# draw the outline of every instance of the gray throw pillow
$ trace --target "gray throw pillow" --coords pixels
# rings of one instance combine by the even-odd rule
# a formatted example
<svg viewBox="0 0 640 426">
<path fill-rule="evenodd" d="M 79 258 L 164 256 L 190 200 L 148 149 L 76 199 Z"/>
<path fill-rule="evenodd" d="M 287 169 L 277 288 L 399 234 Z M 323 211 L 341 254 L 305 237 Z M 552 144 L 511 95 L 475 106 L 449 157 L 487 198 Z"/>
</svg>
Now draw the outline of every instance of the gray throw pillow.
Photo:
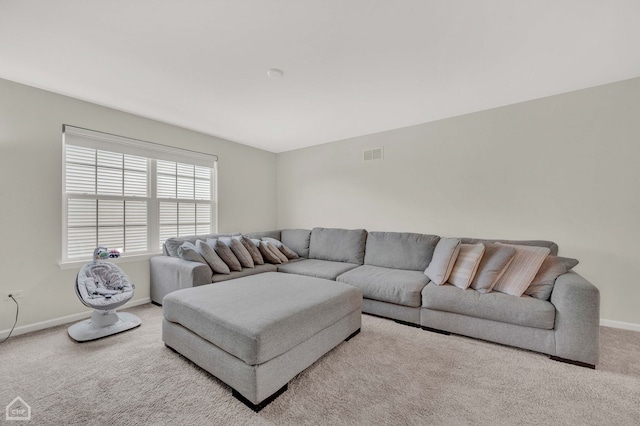
<svg viewBox="0 0 640 426">
<path fill-rule="evenodd" d="M 242 243 L 239 238 L 234 237 L 231 241 L 230 247 L 232 251 L 239 261 L 242 267 L 249 268 L 254 268 L 255 266 L 252 256 Z"/>
<path fill-rule="evenodd" d="M 433 256 L 430 263 L 423 273 L 437 285 L 441 285 L 446 282 L 452 270 L 459 252 L 461 243 L 460 239 L 452 238 L 441 238 L 435 248 Z"/>
<path fill-rule="evenodd" d="M 496 283 L 502 275 L 513 259 L 516 251 L 514 247 L 485 242 L 485 251 L 478 267 L 475 277 L 472 282 L 470 287 L 481 293 L 487 293 L 491 292 Z"/>
<path fill-rule="evenodd" d="M 240 263 L 237 258 L 228 246 L 218 239 L 208 239 L 207 242 L 214 249 L 218 255 L 229 267 L 231 271 L 241 271 L 242 267 Z"/>
<path fill-rule="evenodd" d="M 274 253 L 271 250 L 268 246 L 268 242 L 261 241 L 257 244 L 259 244 L 259 249 L 261 253 L 264 258 L 264 260 L 273 264 L 281 264 L 283 263 L 279 257 Z"/>
<path fill-rule="evenodd" d="M 278 240 L 273 238 L 265 237 L 261 240 L 272 244 L 283 254 L 288 258 L 286 259 L 295 259 L 299 258 L 298 254 L 294 251 L 287 247 L 285 244 Z"/>
<path fill-rule="evenodd" d="M 526 289 L 524 294 L 542 300 L 549 300 L 556 280 L 559 276 L 565 274 L 578 264 L 579 260 L 549 255 L 544 261 L 541 266 L 529 287 Z"/>
<path fill-rule="evenodd" d="M 264 260 L 258 248 L 250 239 L 243 235 L 240 239 L 241 242 L 250 254 L 253 260 L 255 265 L 260 265 L 264 264 Z"/>
<path fill-rule="evenodd" d="M 196 243 L 196 248 L 199 253 L 209 265 L 212 269 L 214 273 L 223 274 L 230 274 L 230 270 L 227 264 L 222 260 L 211 246 L 204 241 L 198 240 Z"/>
<path fill-rule="evenodd" d="M 206 261 L 200 254 L 197 250 L 195 245 L 189 242 L 183 242 L 177 249 L 177 253 L 180 258 L 184 260 L 192 261 L 202 263 L 207 263 Z"/>
</svg>

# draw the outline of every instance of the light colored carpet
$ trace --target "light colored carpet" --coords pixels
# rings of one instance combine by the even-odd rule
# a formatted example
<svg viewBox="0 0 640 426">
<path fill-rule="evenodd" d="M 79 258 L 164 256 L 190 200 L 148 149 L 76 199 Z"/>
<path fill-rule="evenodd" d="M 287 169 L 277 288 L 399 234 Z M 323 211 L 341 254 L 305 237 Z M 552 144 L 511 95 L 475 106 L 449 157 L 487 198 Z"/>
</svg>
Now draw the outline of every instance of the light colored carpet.
<svg viewBox="0 0 640 426">
<path fill-rule="evenodd" d="M 552 361 L 543 355 L 457 336 L 445 336 L 398 324 L 392 321 L 364 315 L 361 335 L 340 345 L 290 382 L 288 391 L 259 413 L 254 413 L 232 397 L 228 387 L 164 346 L 161 340 L 161 307 L 145 305 L 129 310 L 143 318 L 142 326 L 132 331 L 90 343 L 78 344 L 67 337 L 65 325 L 11 339 L 0 347 L 0 409 L 19 394 L 32 408 L 32 424 L 101 425 L 161 425 L 166 424 L 197 425 L 214 424 L 235 425 L 373 424 L 396 425 L 516 425 L 543 424 L 566 425 L 640 425 L 640 333 L 602 328 L 602 363 L 596 371 Z"/>
</svg>

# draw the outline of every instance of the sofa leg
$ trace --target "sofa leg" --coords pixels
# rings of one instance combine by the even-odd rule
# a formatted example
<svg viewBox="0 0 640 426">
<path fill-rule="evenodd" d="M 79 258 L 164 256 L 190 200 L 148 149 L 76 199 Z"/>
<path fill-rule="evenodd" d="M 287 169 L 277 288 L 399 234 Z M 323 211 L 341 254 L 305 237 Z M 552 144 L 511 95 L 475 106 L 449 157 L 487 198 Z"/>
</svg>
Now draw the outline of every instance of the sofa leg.
<svg viewBox="0 0 640 426">
<path fill-rule="evenodd" d="M 428 327 L 422 326 L 421 328 L 424 330 L 439 334 L 446 335 L 450 335 L 451 333 L 447 331 L 436 329 Z"/>
<path fill-rule="evenodd" d="M 350 340 L 354 337 L 360 333 L 361 329 L 360 328 L 356 330 L 356 331 L 351 334 L 344 340 L 345 342 Z"/>
<path fill-rule="evenodd" d="M 161 304 L 157 302 L 152 300 L 151 303 L 156 306 L 162 307 L 162 304 Z"/>
<path fill-rule="evenodd" d="M 595 365 L 590 364 L 578 361 L 571 360 L 551 355 L 549 356 L 551 360 L 560 362 L 574 365 L 591 369 L 596 369 Z"/>
<path fill-rule="evenodd" d="M 288 384 L 286 384 L 273 394 L 258 404 L 254 404 L 243 396 L 238 392 L 234 389 L 232 389 L 232 395 L 237 399 L 255 412 L 259 412 L 260 411 L 288 389 Z"/>
</svg>

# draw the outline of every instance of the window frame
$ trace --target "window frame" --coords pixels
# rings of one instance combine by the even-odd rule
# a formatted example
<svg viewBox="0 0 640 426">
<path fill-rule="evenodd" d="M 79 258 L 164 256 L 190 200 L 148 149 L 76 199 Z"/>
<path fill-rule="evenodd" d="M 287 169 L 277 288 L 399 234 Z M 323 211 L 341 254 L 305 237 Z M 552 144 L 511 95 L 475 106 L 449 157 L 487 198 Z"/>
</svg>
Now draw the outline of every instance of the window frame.
<svg viewBox="0 0 640 426">
<path fill-rule="evenodd" d="M 117 263 L 144 260 L 161 253 L 160 246 L 160 232 L 159 211 L 160 203 L 166 200 L 173 202 L 188 201 L 196 203 L 203 200 L 174 199 L 158 198 L 157 193 L 157 160 L 162 160 L 210 168 L 210 227 L 212 233 L 217 232 L 218 226 L 218 209 L 217 166 L 218 156 L 184 149 L 82 128 L 65 124 L 62 127 L 62 204 L 62 244 L 61 259 L 58 263 L 61 269 L 69 269 L 76 268 L 90 261 L 91 259 L 68 258 L 68 207 L 69 199 L 124 200 L 147 201 L 147 250 L 143 252 L 137 252 L 133 254 L 123 254 L 119 259 L 111 259 Z M 147 181 L 148 189 L 147 197 L 140 197 L 100 194 L 67 194 L 66 189 L 67 166 L 66 157 L 66 149 L 67 145 L 79 146 L 106 151 L 139 156 L 147 159 Z"/>
</svg>

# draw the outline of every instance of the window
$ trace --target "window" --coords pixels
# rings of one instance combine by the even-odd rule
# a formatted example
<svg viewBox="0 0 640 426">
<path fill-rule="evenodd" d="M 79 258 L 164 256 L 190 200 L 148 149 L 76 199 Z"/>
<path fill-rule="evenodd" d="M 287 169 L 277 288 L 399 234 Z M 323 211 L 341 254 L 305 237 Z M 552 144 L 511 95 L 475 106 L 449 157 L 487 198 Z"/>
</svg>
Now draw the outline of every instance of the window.
<svg viewBox="0 0 640 426">
<path fill-rule="evenodd" d="M 98 246 L 119 249 L 124 257 L 161 251 L 162 244 L 168 237 L 210 233 L 216 229 L 215 170 L 217 157 L 135 140 L 65 125 L 63 131 L 63 230 L 63 261 L 85 260 L 91 258 L 94 249 Z"/>
</svg>

